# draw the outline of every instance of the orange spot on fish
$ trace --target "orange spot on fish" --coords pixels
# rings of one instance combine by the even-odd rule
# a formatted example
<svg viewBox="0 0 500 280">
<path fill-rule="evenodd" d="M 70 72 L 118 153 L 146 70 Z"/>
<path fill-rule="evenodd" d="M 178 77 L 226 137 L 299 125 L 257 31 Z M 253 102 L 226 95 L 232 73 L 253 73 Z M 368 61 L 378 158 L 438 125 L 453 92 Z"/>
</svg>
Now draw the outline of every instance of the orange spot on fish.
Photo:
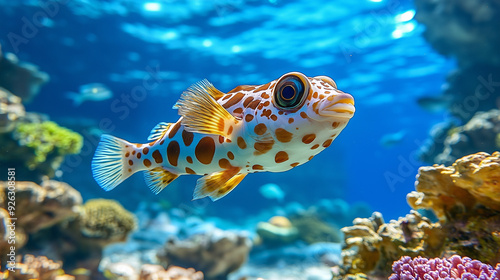
<svg viewBox="0 0 500 280">
<path fill-rule="evenodd" d="M 309 161 L 313 159 L 314 156 L 310 156 L 308 159 Z"/>
<path fill-rule="evenodd" d="M 149 151 L 149 149 L 150 148 L 146 147 L 145 148 L 144 147 L 142 151 L 144 155 L 147 155 Z"/>
<path fill-rule="evenodd" d="M 212 137 L 203 137 L 199 142 L 196 147 L 195 150 L 195 155 L 199 162 L 203 164 L 210 164 L 212 160 L 215 153 L 215 143 Z"/>
<path fill-rule="evenodd" d="M 247 122 L 251 122 L 249 121 L 253 120 L 254 116 L 250 114 L 247 114 L 245 117 L 245 121 Z"/>
<path fill-rule="evenodd" d="M 282 151 L 278 152 L 275 156 L 275 162 L 277 163 L 281 163 L 287 161 L 289 158 L 288 154 L 286 152 Z"/>
<path fill-rule="evenodd" d="M 299 162 L 296 162 L 289 165 L 292 167 L 295 167 L 299 165 Z"/>
<path fill-rule="evenodd" d="M 128 151 L 125 155 L 125 157 L 129 157 L 130 155 L 130 153 Z"/>
<path fill-rule="evenodd" d="M 250 108 L 254 109 L 259 105 L 260 101 L 261 100 L 255 100 L 251 102 L 248 106 Z"/>
<path fill-rule="evenodd" d="M 337 128 L 340 124 L 339 122 L 333 122 L 332 125 L 333 128 Z"/>
<path fill-rule="evenodd" d="M 300 116 L 305 119 L 309 116 L 304 112 L 301 112 L 300 115 Z"/>
<path fill-rule="evenodd" d="M 230 151 L 228 151 L 227 154 L 228 158 L 232 160 L 234 160 L 234 154 Z"/>
<path fill-rule="evenodd" d="M 312 146 L 311 149 L 313 150 L 318 148 L 319 146 L 319 144 L 316 144 Z"/>
<path fill-rule="evenodd" d="M 263 170 L 263 166 L 261 165 L 253 165 L 252 168 L 254 170 Z"/>
<path fill-rule="evenodd" d="M 244 101 L 243 103 L 244 107 L 248 107 L 248 105 L 252 102 L 254 98 L 251 96 L 249 97 L 247 97 Z"/>
<path fill-rule="evenodd" d="M 276 129 L 275 133 L 278 140 L 279 141 L 285 143 L 290 142 L 293 136 L 293 134 L 282 128 L 277 128 L 279 129 Z"/>
<path fill-rule="evenodd" d="M 129 160 L 128 163 L 131 167 L 133 165 L 133 161 L 131 160 Z"/>
<path fill-rule="evenodd" d="M 148 169 L 151 165 L 151 161 L 147 159 L 144 159 L 143 163 L 145 167 L 146 166 Z"/>
<path fill-rule="evenodd" d="M 258 135 L 263 135 L 267 130 L 267 126 L 265 124 L 261 123 L 257 124 L 254 128 L 254 132 Z"/>
<path fill-rule="evenodd" d="M 193 163 L 193 160 L 191 156 L 187 156 L 186 159 L 187 162 L 191 164 Z"/>
<path fill-rule="evenodd" d="M 185 130 L 182 131 L 182 135 L 183 141 L 185 146 L 191 146 L 189 145 L 193 142 L 194 136 L 194 134 Z"/>
<path fill-rule="evenodd" d="M 230 99 L 224 104 L 223 105 L 224 108 L 228 108 L 238 103 L 238 102 L 246 95 L 240 92 L 239 92 L 235 94 L 234 94 L 232 98 Z"/>
<path fill-rule="evenodd" d="M 272 116 L 271 114 L 271 118 L 273 121 L 277 121 L 278 117 L 277 116 L 273 114 Z"/>
<path fill-rule="evenodd" d="M 177 141 L 171 141 L 167 147 L 167 158 L 169 162 L 172 166 L 177 166 L 178 162 L 178 158 L 180 153 L 180 146 Z"/>
<path fill-rule="evenodd" d="M 226 134 L 230 135 L 231 135 L 231 134 L 233 131 L 233 126 L 230 126 L 228 130 L 228 133 Z"/>
<path fill-rule="evenodd" d="M 322 146 L 326 148 L 326 147 L 330 146 L 333 140 L 331 139 L 329 139 L 325 141 Z"/>
<path fill-rule="evenodd" d="M 243 110 L 243 108 L 239 107 L 238 109 L 237 107 L 234 111 L 233 109 L 233 113 L 238 115 L 242 114 Z"/>
<path fill-rule="evenodd" d="M 172 128 L 169 133 L 169 138 L 173 138 L 179 129 L 181 125 L 181 123 L 179 120 Z"/>
<path fill-rule="evenodd" d="M 152 154 L 153 159 L 154 159 L 157 164 L 161 164 L 163 161 L 163 159 L 161 153 L 160 154 L 159 150 L 155 150 Z M 169 145 L 169 148 L 174 142 L 178 145 L 176 141 L 172 141 Z M 167 153 L 169 152 L 167 147 Z M 178 154 L 177 155 L 178 157 Z"/>
<path fill-rule="evenodd" d="M 220 168 L 227 169 L 231 168 L 232 167 L 230 163 L 227 159 L 223 158 L 219 160 L 219 164 Z"/>
<path fill-rule="evenodd" d="M 274 144 L 274 141 L 271 141 L 267 142 L 256 142 L 254 145 L 254 149 L 256 150 L 254 153 L 254 155 L 261 155 L 266 153 L 271 150 Z"/>
<path fill-rule="evenodd" d="M 289 118 L 288 123 L 290 124 L 294 122 L 294 118 Z"/>
<path fill-rule="evenodd" d="M 196 174 L 196 172 L 190 168 L 188 167 L 185 168 L 186 172 L 186 173 L 191 174 Z"/>
<path fill-rule="evenodd" d="M 241 136 L 237 138 L 237 144 L 240 149 L 244 149 L 248 146 L 247 145 L 244 139 Z"/>
<path fill-rule="evenodd" d="M 264 90 L 266 90 L 270 87 L 271 83 L 272 82 L 268 83 L 259 87 L 255 89 L 256 92 Z"/>
<path fill-rule="evenodd" d="M 314 134 L 308 134 L 306 135 L 302 138 L 302 142 L 306 144 L 310 144 L 316 137 L 316 135 Z"/>
</svg>

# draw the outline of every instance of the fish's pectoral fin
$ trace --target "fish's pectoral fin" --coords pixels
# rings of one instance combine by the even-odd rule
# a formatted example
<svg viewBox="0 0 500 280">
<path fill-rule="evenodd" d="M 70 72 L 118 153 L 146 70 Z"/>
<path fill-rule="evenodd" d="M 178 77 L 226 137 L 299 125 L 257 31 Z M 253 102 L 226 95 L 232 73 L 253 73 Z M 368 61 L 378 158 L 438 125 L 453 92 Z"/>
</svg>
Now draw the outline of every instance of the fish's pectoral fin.
<svg viewBox="0 0 500 280">
<path fill-rule="evenodd" d="M 193 85 L 183 92 L 179 100 L 176 104 L 182 117 L 181 124 L 185 126 L 187 131 L 199 133 L 219 135 L 231 139 L 231 134 L 236 128 L 239 121 L 232 115 L 221 105 L 217 102 L 213 92 L 215 88 L 207 81 L 205 80 Z"/>
<path fill-rule="evenodd" d="M 152 129 L 148 138 L 148 141 L 154 141 L 160 139 L 167 131 L 172 124 L 173 123 L 160 122 Z"/>
<path fill-rule="evenodd" d="M 172 172 L 162 167 L 157 167 L 150 170 L 144 171 L 144 178 L 148 186 L 153 193 L 157 194 L 163 190 L 166 186 L 176 179 L 179 175 Z"/>
<path fill-rule="evenodd" d="M 203 198 L 209 196 L 213 202 L 223 197 L 233 190 L 243 179 L 246 175 L 246 173 L 239 173 L 241 168 L 234 167 L 226 170 L 209 174 L 199 179 L 198 179 L 196 187 L 193 196 L 193 200 Z"/>
</svg>

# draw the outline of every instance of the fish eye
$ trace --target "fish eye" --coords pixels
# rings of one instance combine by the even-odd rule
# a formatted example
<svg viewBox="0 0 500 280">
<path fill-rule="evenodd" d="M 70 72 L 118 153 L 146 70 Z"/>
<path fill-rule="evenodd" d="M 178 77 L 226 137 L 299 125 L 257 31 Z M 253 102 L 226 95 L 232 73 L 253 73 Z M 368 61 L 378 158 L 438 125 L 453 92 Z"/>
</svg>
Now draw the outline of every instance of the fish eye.
<svg viewBox="0 0 500 280">
<path fill-rule="evenodd" d="M 275 104 L 279 107 L 283 109 L 292 109 L 297 107 L 302 103 L 305 91 L 305 87 L 302 81 L 299 76 L 293 75 L 289 75 L 281 78 L 276 87 L 274 97 Z"/>
</svg>

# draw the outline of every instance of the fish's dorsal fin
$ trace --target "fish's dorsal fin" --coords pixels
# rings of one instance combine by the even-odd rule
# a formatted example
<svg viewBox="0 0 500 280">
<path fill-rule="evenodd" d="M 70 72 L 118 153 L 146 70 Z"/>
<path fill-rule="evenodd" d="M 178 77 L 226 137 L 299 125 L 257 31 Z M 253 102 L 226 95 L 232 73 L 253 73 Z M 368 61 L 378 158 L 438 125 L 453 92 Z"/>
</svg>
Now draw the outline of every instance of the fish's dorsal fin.
<svg viewBox="0 0 500 280">
<path fill-rule="evenodd" d="M 152 129 L 148 138 L 148 141 L 154 141 L 160 139 L 167 131 L 172 124 L 173 123 L 160 122 Z"/>
<path fill-rule="evenodd" d="M 187 131 L 191 132 L 218 135 L 231 139 L 231 135 L 239 121 L 232 115 L 221 105 L 216 100 L 213 94 L 222 94 L 222 92 L 214 93 L 215 88 L 206 80 L 193 85 L 184 91 L 176 105 L 179 109 L 179 113 L 182 117 L 181 123 L 185 126 Z"/>
<path fill-rule="evenodd" d="M 160 192 L 169 184 L 179 176 L 178 174 L 175 174 L 166 169 L 162 167 L 157 167 L 150 170 L 145 171 L 144 176 L 146 183 L 149 187 L 152 192 L 156 194 Z"/>
<path fill-rule="evenodd" d="M 212 173 L 203 177 L 198 179 L 196 187 L 193 196 L 193 200 L 200 199 L 209 196 L 213 202 L 223 197 L 233 190 L 243 179 L 246 175 L 246 173 L 239 173 L 242 168 L 234 167 L 223 171 Z"/>
</svg>

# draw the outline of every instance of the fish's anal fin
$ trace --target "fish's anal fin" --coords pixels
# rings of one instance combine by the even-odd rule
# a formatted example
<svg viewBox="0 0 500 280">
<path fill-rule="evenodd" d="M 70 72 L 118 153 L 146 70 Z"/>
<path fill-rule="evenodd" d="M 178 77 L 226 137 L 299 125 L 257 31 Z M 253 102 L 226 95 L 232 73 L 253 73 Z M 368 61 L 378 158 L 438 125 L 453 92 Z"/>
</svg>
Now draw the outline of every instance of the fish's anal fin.
<svg viewBox="0 0 500 280">
<path fill-rule="evenodd" d="M 213 202 L 223 197 L 233 190 L 243 179 L 246 175 L 246 173 L 239 173 L 241 168 L 235 167 L 226 170 L 209 174 L 199 179 L 198 179 L 196 187 L 193 196 L 193 200 L 199 199 L 209 196 Z"/>
<path fill-rule="evenodd" d="M 147 185 L 153 193 L 157 194 L 163 190 L 166 186 L 176 179 L 179 175 L 171 172 L 163 167 L 157 167 L 150 170 L 146 170 L 144 173 L 144 177 Z"/>
<path fill-rule="evenodd" d="M 93 176 L 96 181 L 104 190 L 109 191 L 113 189 L 136 171 L 130 171 L 124 169 L 124 162 L 125 154 L 133 149 L 132 144 L 122 139 L 109 135 L 103 134 L 99 143 L 92 161 L 92 170 Z"/>
<path fill-rule="evenodd" d="M 214 93 L 215 89 L 208 81 L 204 80 L 189 87 L 181 96 L 178 102 L 176 103 L 179 110 L 179 114 L 183 117 L 181 123 L 185 126 L 187 131 L 198 133 L 218 135 L 231 139 L 231 135 L 237 128 L 239 120 L 232 115 L 221 105 L 216 100 L 217 94 L 222 94 L 222 92 Z"/>
<path fill-rule="evenodd" d="M 173 123 L 160 122 L 152 129 L 148 138 L 148 141 L 154 141 L 160 139 L 167 131 L 172 124 Z"/>
</svg>

